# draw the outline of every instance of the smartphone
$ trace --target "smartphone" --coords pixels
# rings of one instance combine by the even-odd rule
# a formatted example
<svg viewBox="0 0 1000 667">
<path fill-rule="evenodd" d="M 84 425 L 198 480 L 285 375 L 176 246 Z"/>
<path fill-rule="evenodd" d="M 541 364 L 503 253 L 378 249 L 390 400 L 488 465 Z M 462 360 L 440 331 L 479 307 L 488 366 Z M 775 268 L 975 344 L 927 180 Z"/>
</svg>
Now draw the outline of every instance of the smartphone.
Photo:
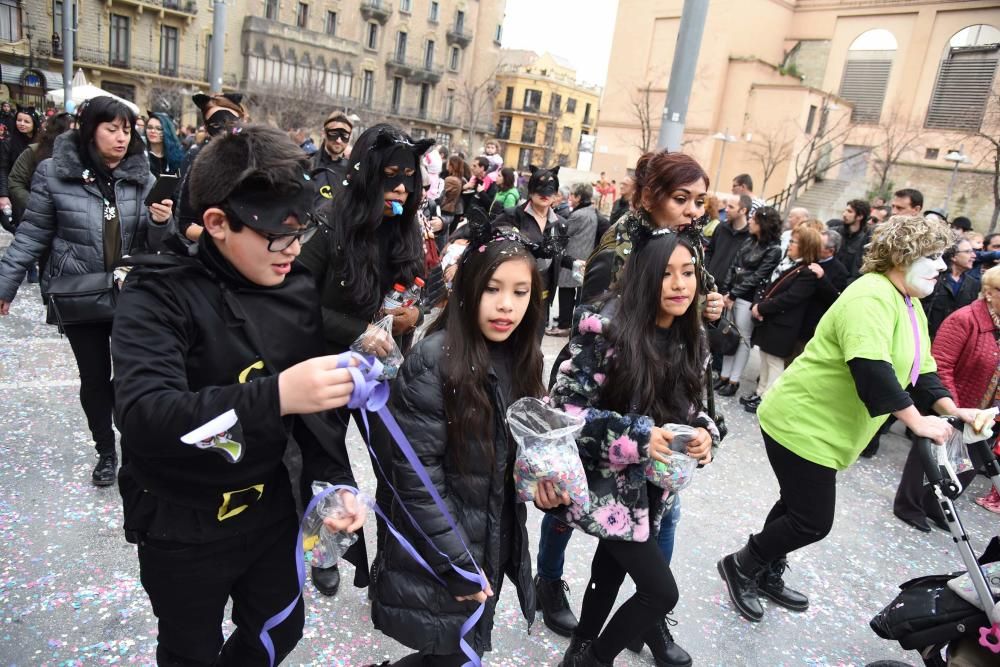
<svg viewBox="0 0 1000 667">
<path fill-rule="evenodd" d="M 178 186 L 179 178 L 176 174 L 161 174 L 157 179 L 153 187 L 145 199 L 145 204 L 147 207 L 154 203 L 158 203 L 165 199 L 173 199 Z"/>
</svg>

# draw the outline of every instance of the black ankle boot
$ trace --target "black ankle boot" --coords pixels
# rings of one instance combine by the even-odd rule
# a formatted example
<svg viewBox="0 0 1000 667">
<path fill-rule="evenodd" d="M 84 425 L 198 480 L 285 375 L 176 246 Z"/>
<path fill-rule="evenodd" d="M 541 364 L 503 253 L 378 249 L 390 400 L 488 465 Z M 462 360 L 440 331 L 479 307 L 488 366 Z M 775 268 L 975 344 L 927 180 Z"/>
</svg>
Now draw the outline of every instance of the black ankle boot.
<svg viewBox="0 0 1000 667">
<path fill-rule="evenodd" d="M 546 627 L 560 636 L 570 637 L 578 624 L 578 620 L 569 607 L 567 593 L 570 589 L 564 580 L 549 580 L 536 575 L 534 580 L 537 602 L 537 609 L 542 611 L 543 621 Z"/>
<path fill-rule="evenodd" d="M 738 552 L 727 555 L 717 563 L 717 568 L 725 583 L 732 601 L 738 612 L 749 620 L 754 621 L 760 621 L 763 617 L 763 608 L 758 597 L 758 588 L 757 579 L 766 564 L 754 554 L 749 542 Z"/>
<path fill-rule="evenodd" d="M 313 567 L 311 572 L 313 584 L 318 591 L 325 596 L 334 596 L 338 591 L 341 580 L 338 565 L 333 565 L 332 567 L 326 568 L 319 568 Z"/>
<path fill-rule="evenodd" d="M 740 384 L 737 382 L 727 382 L 724 386 L 717 391 L 718 396 L 730 397 L 734 396 L 738 392 Z"/>
<path fill-rule="evenodd" d="M 593 640 L 582 639 L 573 634 L 571 642 L 562 660 L 557 667 L 613 667 L 609 664 L 600 662 L 594 655 L 592 646 Z"/>
<path fill-rule="evenodd" d="M 656 667 L 690 667 L 693 663 L 691 656 L 682 648 L 675 643 L 669 629 L 669 625 L 677 623 L 668 617 L 660 621 L 650 630 L 643 635 L 643 639 L 653 655 Z"/>
<path fill-rule="evenodd" d="M 96 486 L 103 487 L 109 486 L 114 484 L 116 479 L 117 461 L 117 457 L 115 453 L 100 453 L 98 461 L 92 473 L 92 484 Z"/>
<path fill-rule="evenodd" d="M 769 598 L 779 605 L 793 611 L 804 611 L 808 609 L 809 603 L 807 596 L 785 586 L 783 579 L 783 573 L 788 566 L 787 559 L 781 558 L 767 565 L 758 577 L 759 592 Z"/>
</svg>

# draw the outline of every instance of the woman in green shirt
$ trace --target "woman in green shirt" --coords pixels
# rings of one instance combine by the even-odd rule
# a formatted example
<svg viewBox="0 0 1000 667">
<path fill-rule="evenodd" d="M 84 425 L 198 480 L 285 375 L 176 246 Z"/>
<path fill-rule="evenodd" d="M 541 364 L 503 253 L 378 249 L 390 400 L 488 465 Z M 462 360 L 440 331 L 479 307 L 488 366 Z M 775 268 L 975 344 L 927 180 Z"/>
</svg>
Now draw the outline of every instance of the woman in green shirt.
<svg viewBox="0 0 1000 667">
<path fill-rule="evenodd" d="M 952 429 L 945 421 L 919 413 L 909 392 L 920 395 L 938 414 L 958 416 L 970 424 L 978 411 L 958 408 L 937 376 L 924 313 L 917 300 L 932 293 L 939 272 L 946 269 L 940 254 L 953 243 L 947 226 L 916 216 L 895 216 L 877 227 L 865 256 L 862 276 L 848 287 L 821 320 L 812 341 L 765 395 L 758 412 L 766 453 L 780 486 L 780 497 L 768 515 L 762 531 L 750 537 L 744 548 L 719 560 L 718 568 L 739 613 L 755 622 L 763 617 L 760 594 L 793 611 L 804 611 L 808 606 L 807 596 L 785 587 L 782 576 L 788 553 L 823 539 L 833 527 L 837 472 L 850 467 L 890 413 L 916 434 L 944 444 Z"/>
</svg>

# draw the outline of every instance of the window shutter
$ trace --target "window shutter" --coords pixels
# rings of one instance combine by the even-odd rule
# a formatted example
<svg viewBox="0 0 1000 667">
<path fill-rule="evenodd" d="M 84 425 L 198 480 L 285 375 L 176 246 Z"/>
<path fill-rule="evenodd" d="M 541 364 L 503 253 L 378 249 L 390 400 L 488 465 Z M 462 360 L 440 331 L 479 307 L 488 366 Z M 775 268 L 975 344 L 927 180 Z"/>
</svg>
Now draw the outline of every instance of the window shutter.
<svg viewBox="0 0 1000 667">
<path fill-rule="evenodd" d="M 848 60 L 845 65 L 839 95 L 854 104 L 851 120 L 858 123 L 876 124 L 879 122 L 889 76 L 893 60 L 864 58 Z"/>
<path fill-rule="evenodd" d="M 981 47 L 952 48 L 947 58 L 941 62 L 928 110 L 925 127 L 977 132 L 980 128 L 991 91 L 998 61 L 997 53 L 998 45 Z"/>
</svg>

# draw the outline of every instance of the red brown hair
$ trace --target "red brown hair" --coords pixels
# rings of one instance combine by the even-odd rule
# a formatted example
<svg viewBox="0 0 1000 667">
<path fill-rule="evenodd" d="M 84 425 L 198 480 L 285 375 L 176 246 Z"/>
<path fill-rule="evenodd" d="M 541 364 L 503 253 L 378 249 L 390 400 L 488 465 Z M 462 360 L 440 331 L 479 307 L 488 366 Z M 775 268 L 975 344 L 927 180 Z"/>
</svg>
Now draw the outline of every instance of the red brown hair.
<svg viewBox="0 0 1000 667">
<path fill-rule="evenodd" d="M 675 190 L 680 187 L 699 180 L 703 180 L 707 189 L 710 183 L 708 176 L 698 162 L 686 154 L 663 150 L 644 154 L 637 162 L 633 178 L 635 186 L 631 198 L 632 208 L 654 208 Z M 649 206 L 644 206 L 645 201 Z"/>
</svg>

